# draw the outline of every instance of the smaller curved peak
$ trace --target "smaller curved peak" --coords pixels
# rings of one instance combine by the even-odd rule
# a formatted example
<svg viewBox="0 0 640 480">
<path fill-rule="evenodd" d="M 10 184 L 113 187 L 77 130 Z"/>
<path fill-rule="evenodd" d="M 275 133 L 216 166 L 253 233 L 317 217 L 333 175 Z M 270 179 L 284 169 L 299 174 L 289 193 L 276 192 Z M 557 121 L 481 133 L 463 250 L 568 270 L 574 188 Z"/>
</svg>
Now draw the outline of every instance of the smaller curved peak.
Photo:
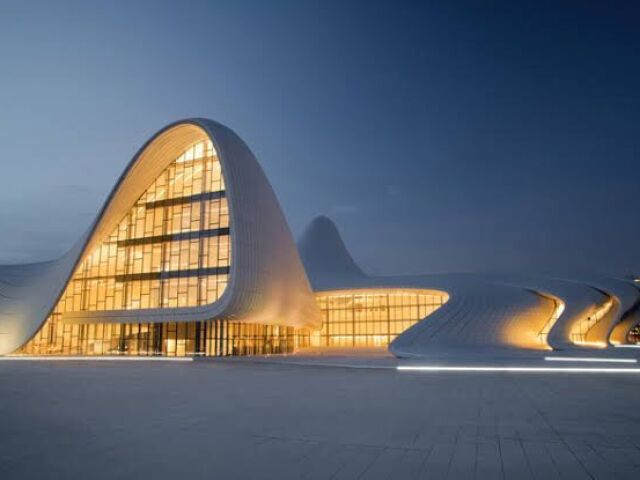
<svg viewBox="0 0 640 480">
<path fill-rule="evenodd" d="M 298 241 L 298 250 L 309 279 L 314 289 L 325 289 L 333 285 L 347 284 L 357 282 L 368 277 L 357 264 L 349 252 L 334 222 L 326 216 L 318 216 L 308 225 Z"/>
<path fill-rule="evenodd" d="M 356 348 L 388 347 L 398 336 L 417 323 L 423 321 L 449 301 L 449 293 L 440 290 L 421 288 L 405 288 L 398 286 L 394 287 L 379 287 L 344 289 L 316 292 L 316 300 L 323 315 L 322 330 L 310 332 L 310 347 L 339 348 L 343 347 Z"/>
</svg>

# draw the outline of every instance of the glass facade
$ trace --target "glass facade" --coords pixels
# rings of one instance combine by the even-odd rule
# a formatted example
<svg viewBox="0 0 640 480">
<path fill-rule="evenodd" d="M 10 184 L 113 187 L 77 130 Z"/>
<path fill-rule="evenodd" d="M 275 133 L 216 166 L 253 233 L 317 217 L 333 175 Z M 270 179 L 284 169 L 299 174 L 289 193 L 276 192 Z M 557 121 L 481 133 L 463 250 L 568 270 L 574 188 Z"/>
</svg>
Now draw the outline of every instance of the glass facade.
<svg viewBox="0 0 640 480">
<path fill-rule="evenodd" d="M 153 355 L 170 356 L 213 356 L 291 353 L 296 345 L 296 333 L 293 327 L 261 325 L 232 322 L 221 320 L 212 320 L 203 322 L 183 322 L 128 324 L 112 324 L 106 323 L 75 325 L 50 321 L 38 332 L 37 336 L 21 349 L 18 353 L 32 355 L 132 355 L 149 356 Z"/>
<path fill-rule="evenodd" d="M 76 271 L 57 309 L 63 315 L 68 312 L 82 311 L 188 307 L 213 303 L 221 296 L 227 286 L 231 254 L 230 230 L 228 208 L 220 166 L 211 142 L 200 142 L 189 148 L 168 167 L 144 193 L 107 239 L 89 255 Z"/>
<path fill-rule="evenodd" d="M 447 293 L 428 290 L 402 289 L 369 289 L 317 293 L 316 298 L 323 315 L 322 329 L 318 332 L 310 332 L 310 345 L 314 347 L 385 347 L 401 333 L 439 308 L 449 299 Z"/>
<path fill-rule="evenodd" d="M 79 312 L 89 312 L 190 307 L 213 303 L 221 297 L 227 287 L 231 262 L 231 228 L 224 181 L 219 160 L 211 141 L 203 139 L 188 148 L 172 162 L 149 187 L 106 239 L 87 256 L 75 271 L 54 311 L 34 337 L 16 353 L 44 355 L 162 355 L 173 356 L 196 355 L 235 355 L 291 352 L 294 348 L 295 330 L 289 327 L 246 324 L 217 320 L 194 322 L 147 323 L 139 324 L 98 323 L 82 324 L 64 321 Z"/>
</svg>

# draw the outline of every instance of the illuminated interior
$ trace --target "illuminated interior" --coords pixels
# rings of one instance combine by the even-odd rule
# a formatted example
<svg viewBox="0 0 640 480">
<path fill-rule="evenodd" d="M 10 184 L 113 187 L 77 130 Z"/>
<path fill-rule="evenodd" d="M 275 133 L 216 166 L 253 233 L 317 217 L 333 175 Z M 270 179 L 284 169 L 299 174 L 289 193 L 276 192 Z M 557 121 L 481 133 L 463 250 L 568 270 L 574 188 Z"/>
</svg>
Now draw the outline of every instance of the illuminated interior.
<svg viewBox="0 0 640 480">
<path fill-rule="evenodd" d="M 210 141 L 201 141 L 190 147 L 168 166 L 144 193 L 103 243 L 93 250 L 76 270 L 56 310 L 61 315 L 78 311 L 124 310 L 154 308 L 186 307 L 213 303 L 221 296 L 227 286 L 230 262 L 230 230 L 228 208 L 220 164 Z"/>
<path fill-rule="evenodd" d="M 609 297 L 605 302 L 598 306 L 591 314 L 584 317 L 573 325 L 570 331 L 570 338 L 573 343 L 577 345 L 599 348 L 605 348 L 608 344 L 603 341 L 593 341 L 588 339 L 588 335 L 592 328 L 609 313 L 614 304 L 613 299 Z"/>
<path fill-rule="evenodd" d="M 208 356 L 247 355 L 292 352 L 295 347 L 296 333 L 293 327 L 262 325 L 232 322 L 221 320 L 211 320 L 202 322 L 186 322 L 123 324 L 100 323 L 96 324 L 74 325 L 48 321 L 46 326 L 32 340 L 16 353 L 27 355 L 117 355 Z"/>
<path fill-rule="evenodd" d="M 446 303 L 450 297 L 443 291 L 411 289 L 365 289 L 363 290 L 342 290 L 316 293 L 316 299 L 323 315 L 323 324 L 320 331 L 311 332 L 309 341 L 311 347 L 385 347 L 401 333 L 429 315 Z"/>
<path fill-rule="evenodd" d="M 288 352 L 294 348 L 295 330 L 290 327 L 246 324 L 223 321 L 150 323 L 135 324 L 70 322 L 76 313 L 87 312 L 191 307 L 213 303 L 222 296 L 228 284 L 231 261 L 231 228 L 224 181 L 219 160 L 211 141 L 203 138 L 186 149 L 160 174 L 103 242 L 93 249 L 76 269 L 54 311 L 34 337 L 16 353 L 23 354 L 103 355 L 114 354 L 183 356 L 188 355 L 226 355 Z"/>
</svg>

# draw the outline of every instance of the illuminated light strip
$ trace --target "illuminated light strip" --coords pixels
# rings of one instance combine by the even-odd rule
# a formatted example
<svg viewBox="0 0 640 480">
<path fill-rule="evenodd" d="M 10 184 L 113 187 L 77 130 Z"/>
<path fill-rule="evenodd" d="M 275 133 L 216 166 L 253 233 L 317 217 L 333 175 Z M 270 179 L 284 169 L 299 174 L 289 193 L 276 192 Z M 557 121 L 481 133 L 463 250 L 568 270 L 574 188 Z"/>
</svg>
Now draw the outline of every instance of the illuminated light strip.
<svg viewBox="0 0 640 480">
<path fill-rule="evenodd" d="M 576 367 L 572 368 L 536 367 L 484 367 L 462 366 L 457 367 L 453 366 L 396 366 L 397 371 L 413 371 L 436 372 L 503 372 L 526 373 L 628 373 L 640 373 L 640 368 L 580 368 Z"/>
<path fill-rule="evenodd" d="M 552 357 L 546 356 L 543 358 L 547 361 L 554 361 L 577 362 L 598 362 L 625 363 L 637 363 L 637 359 L 603 358 L 581 357 Z"/>
<path fill-rule="evenodd" d="M 130 361 L 165 362 L 189 362 L 193 361 L 193 357 L 154 357 L 132 356 L 39 356 L 17 355 L 10 355 L 6 356 L 0 356 L 0 361 Z"/>
<path fill-rule="evenodd" d="M 591 341 L 575 340 L 572 342 L 576 345 L 580 346 L 584 346 L 598 348 L 605 348 L 608 346 L 606 342 L 596 341 Z"/>
<path fill-rule="evenodd" d="M 614 344 L 614 347 L 619 348 L 640 348 L 640 344 Z"/>
</svg>

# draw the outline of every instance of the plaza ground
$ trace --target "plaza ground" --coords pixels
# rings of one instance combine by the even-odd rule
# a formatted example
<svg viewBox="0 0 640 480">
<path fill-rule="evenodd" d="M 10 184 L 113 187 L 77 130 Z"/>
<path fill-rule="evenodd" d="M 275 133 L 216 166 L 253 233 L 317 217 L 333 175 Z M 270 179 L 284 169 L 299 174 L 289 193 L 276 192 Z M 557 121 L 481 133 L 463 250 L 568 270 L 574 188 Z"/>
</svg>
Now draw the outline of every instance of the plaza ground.
<svg viewBox="0 0 640 480">
<path fill-rule="evenodd" d="M 183 363 L 159 362 L 0 362 L 0 479 L 86 478 L 103 479 L 151 478 L 158 479 L 457 479 L 574 479 L 640 479 L 640 375 L 512 373 L 400 372 L 394 368 L 398 361 L 388 357 L 311 359 L 293 356 L 288 358 L 224 359 Z"/>
</svg>

